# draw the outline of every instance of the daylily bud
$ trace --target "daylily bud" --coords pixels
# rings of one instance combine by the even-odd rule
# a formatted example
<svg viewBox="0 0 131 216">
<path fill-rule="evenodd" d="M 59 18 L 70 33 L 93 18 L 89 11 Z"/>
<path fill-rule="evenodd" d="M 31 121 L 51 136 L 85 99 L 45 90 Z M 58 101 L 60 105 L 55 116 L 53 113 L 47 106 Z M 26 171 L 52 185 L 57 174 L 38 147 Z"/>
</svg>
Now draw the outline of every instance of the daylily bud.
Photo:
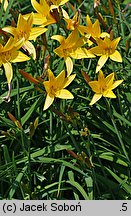
<svg viewBox="0 0 131 216">
<path fill-rule="evenodd" d="M 20 122 L 9 112 L 7 112 L 7 113 L 9 117 L 13 122 L 19 129 L 22 129 L 22 126 Z"/>
<path fill-rule="evenodd" d="M 88 83 L 90 81 L 90 77 L 89 76 L 85 71 L 81 71 L 82 76 L 83 76 L 85 81 Z"/>
</svg>

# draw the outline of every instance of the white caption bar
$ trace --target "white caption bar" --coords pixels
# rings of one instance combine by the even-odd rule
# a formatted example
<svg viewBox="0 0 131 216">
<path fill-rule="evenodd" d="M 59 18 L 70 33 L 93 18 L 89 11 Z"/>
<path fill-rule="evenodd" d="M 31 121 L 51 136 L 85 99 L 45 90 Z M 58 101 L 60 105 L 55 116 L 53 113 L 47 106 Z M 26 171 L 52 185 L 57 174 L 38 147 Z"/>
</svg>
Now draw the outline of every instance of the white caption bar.
<svg viewBox="0 0 131 216">
<path fill-rule="evenodd" d="M 22 216 L 31 215 L 40 216 L 44 215 L 45 216 L 59 216 L 63 215 L 68 216 L 68 215 L 75 216 L 131 216 L 131 201 L 119 200 L 120 201 L 114 200 L 114 201 L 109 200 L 109 201 L 105 200 L 101 201 L 97 200 L 92 201 L 78 200 L 79 201 L 67 200 L 62 201 L 56 200 L 32 200 L 27 201 L 19 200 L 1 200 L 0 203 L 0 216 L 4 216 L 8 215 L 9 216 L 13 215 Z"/>
</svg>

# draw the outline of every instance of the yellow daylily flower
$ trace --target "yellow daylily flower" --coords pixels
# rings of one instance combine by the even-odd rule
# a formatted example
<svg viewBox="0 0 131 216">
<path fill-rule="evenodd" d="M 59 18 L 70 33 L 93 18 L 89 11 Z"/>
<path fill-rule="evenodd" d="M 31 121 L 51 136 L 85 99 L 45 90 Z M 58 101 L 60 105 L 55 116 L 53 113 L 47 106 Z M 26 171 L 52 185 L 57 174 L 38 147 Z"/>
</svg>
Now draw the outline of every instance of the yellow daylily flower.
<svg viewBox="0 0 131 216">
<path fill-rule="evenodd" d="M 37 25 L 40 25 L 45 26 L 51 24 L 56 23 L 56 21 L 51 14 L 50 7 L 47 2 L 46 0 L 40 0 L 40 3 L 39 3 L 35 0 L 31 0 L 31 3 L 33 7 L 37 12 L 38 13 L 34 13 L 34 18 L 33 23 Z M 27 18 L 30 15 L 28 14 L 24 16 Z"/>
<path fill-rule="evenodd" d="M 49 81 L 44 81 L 43 83 L 46 90 L 47 94 L 43 110 L 45 110 L 49 108 L 53 102 L 55 98 L 55 97 L 63 99 L 72 99 L 74 98 L 72 94 L 73 93 L 71 93 L 67 90 L 65 89 L 74 79 L 76 75 L 76 74 L 71 75 L 67 77 L 65 77 L 65 73 L 64 69 L 56 78 L 50 69 L 48 69 L 48 75 Z"/>
<path fill-rule="evenodd" d="M 81 29 L 81 31 L 83 34 L 87 33 L 85 34 L 90 34 L 92 38 L 96 40 L 96 39 L 101 37 L 102 38 L 107 37 L 105 36 L 110 37 L 110 35 L 106 32 L 101 32 L 100 23 L 99 25 L 99 20 L 96 20 L 95 23 L 92 23 L 90 18 L 88 14 L 86 17 L 86 21 L 87 25 L 84 29 Z M 93 42 L 89 40 L 88 43 L 89 47 L 90 46 L 94 43 Z"/>
<path fill-rule="evenodd" d="M 66 27 L 67 29 L 72 31 L 76 29 L 77 29 L 83 36 L 85 31 L 86 33 L 87 27 L 85 26 L 83 26 L 79 24 L 79 15 L 78 10 L 73 17 L 71 20 L 68 15 L 68 14 L 64 12 L 63 14 L 64 18 L 65 22 L 66 20 L 67 26 Z"/>
<path fill-rule="evenodd" d="M 38 27 L 32 27 L 33 23 L 33 13 L 31 13 L 28 18 L 27 21 L 22 14 L 19 14 L 17 25 L 17 27 L 16 28 L 11 26 L 5 27 L 4 26 L 3 30 L 13 35 L 15 41 L 19 40 L 23 38 L 24 40 L 23 45 L 22 47 L 29 52 L 30 56 L 31 54 L 33 58 L 36 59 L 36 51 L 34 45 L 28 40 L 33 40 L 35 41 L 37 37 L 41 35 L 42 34 L 48 30 L 46 28 Z"/>
<path fill-rule="evenodd" d="M 21 62 L 29 60 L 30 58 L 24 54 L 20 51 L 18 51 L 21 47 L 23 44 L 23 39 L 20 40 L 16 42 L 11 36 L 4 47 L 0 42 L 0 68 L 3 64 L 5 70 L 5 74 L 7 79 L 8 85 L 11 81 L 13 76 L 13 70 L 11 64 L 12 63 L 17 62 Z"/>
<path fill-rule="evenodd" d="M 116 96 L 113 92 L 112 90 L 122 83 L 124 81 L 122 80 L 113 81 L 114 79 L 114 72 L 110 74 L 105 78 L 103 73 L 100 69 L 98 76 L 98 81 L 92 81 L 88 82 L 89 85 L 95 93 L 90 103 L 90 105 L 92 105 L 98 101 L 102 96 L 105 97 L 112 98 L 116 98 Z"/>
<path fill-rule="evenodd" d="M 51 37 L 51 38 L 56 40 L 60 42 L 60 46 L 53 51 L 60 57 L 65 59 L 64 60 L 66 64 L 67 72 L 68 76 L 70 75 L 73 69 L 73 63 L 71 58 L 76 59 L 88 58 L 92 58 L 95 57 L 92 53 L 85 48 L 81 48 L 86 42 L 84 38 L 83 37 L 79 37 L 79 32 L 76 30 L 74 30 L 68 37 L 67 39 L 60 35 L 55 35 Z"/>
<path fill-rule="evenodd" d="M 101 69 L 106 62 L 109 57 L 110 57 L 111 60 L 119 62 L 122 62 L 122 58 L 120 53 L 116 50 L 116 48 L 121 38 L 119 37 L 111 41 L 112 40 L 107 37 L 105 37 L 104 40 L 100 39 L 97 39 L 97 42 L 98 46 L 91 48 L 90 51 L 94 54 L 101 57 L 99 58 L 96 69 L 96 73 Z"/>
<path fill-rule="evenodd" d="M 68 2 L 70 0 L 51 0 L 50 2 L 53 4 L 50 6 L 50 10 L 57 9 L 61 6 Z"/>
<path fill-rule="evenodd" d="M 70 19 L 68 14 L 67 13 L 63 13 L 64 19 L 65 20 L 67 24 L 66 28 L 69 30 L 76 30 L 74 29 L 78 28 L 79 24 L 78 16 L 78 12 L 76 12 L 72 19 Z"/>
<path fill-rule="evenodd" d="M 3 5 L 5 12 L 8 6 L 8 0 L 4 0 L 0 0 L 0 4 L 1 3 L 4 1 L 4 7 Z"/>
</svg>

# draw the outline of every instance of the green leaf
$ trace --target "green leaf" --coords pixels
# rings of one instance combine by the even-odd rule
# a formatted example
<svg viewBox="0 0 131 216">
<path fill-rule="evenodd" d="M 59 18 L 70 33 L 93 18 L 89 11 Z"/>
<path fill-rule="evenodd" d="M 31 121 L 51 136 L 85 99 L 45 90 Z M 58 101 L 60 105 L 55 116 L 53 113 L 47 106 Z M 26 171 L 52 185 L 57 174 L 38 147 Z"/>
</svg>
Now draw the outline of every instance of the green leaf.
<svg viewBox="0 0 131 216">
<path fill-rule="evenodd" d="M 3 150 L 4 152 L 4 156 L 5 162 L 6 164 L 10 163 L 11 159 L 10 158 L 8 149 L 6 145 L 2 145 Z"/>
<path fill-rule="evenodd" d="M 59 179 L 58 187 L 57 198 L 59 196 L 61 185 L 63 175 L 65 170 L 65 166 L 62 165 L 60 170 Z"/>
<path fill-rule="evenodd" d="M 126 119 L 121 115 L 114 110 L 113 113 L 113 115 L 124 122 L 128 125 L 131 126 L 131 122 Z"/>
<path fill-rule="evenodd" d="M 14 0 L 10 0 L 8 4 L 8 6 L 5 12 L 4 11 L 4 16 L 2 20 L 2 27 L 4 27 L 9 13 L 11 7 L 12 7 Z"/>
<path fill-rule="evenodd" d="M 63 164 L 63 165 L 72 169 L 86 177 L 89 176 L 85 173 L 79 168 L 69 162 L 59 159 L 51 158 L 43 157 L 41 157 L 37 159 L 33 159 L 32 162 L 33 164 L 33 162 L 36 163 L 34 162 L 41 163 L 51 163 L 55 164 L 56 163 Z M 92 171 L 88 170 L 89 173 Z"/>
<path fill-rule="evenodd" d="M 118 155 L 116 155 L 111 152 L 104 152 L 100 154 L 99 157 L 106 160 L 114 162 L 123 166 L 128 167 L 128 164 L 124 161 L 121 159 L 116 156 Z"/>
<path fill-rule="evenodd" d="M 44 149 L 38 150 L 35 152 L 31 154 L 31 158 L 35 158 L 39 157 L 43 155 L 45 156 L 51 153 L 51 147 L 49 146 L 45 146 L 47 147 L 42 148 Z M 56 152 L 61 151 L 67 149 L 72 150 L 73 149 L 71 145 L 61 145 L 57 144 L 56 146 L 55 144 L 53 151 Z"/>
<path fill-rule="evenodd" d="M 45 177 L 44 175 L 41 175 L 36 172 L 33 173 L 37 176 L 37 177 L 40 182 L 42 182 L 47 179 Z"/>
<path fill-rule="evenodd" d="M 131 3 L 131 1 L 130 0 L 126 0 L 122 2 L 124 3 L 122 4 L 127 4 Z"/>
<path fill-rule="evenodd" d="M 128 101 L 129 101 L 130 104 L 131 102 L 131 93 L 129 92 L 127 93 L 125 93 Z"/>
<path fill-rule="evenodd" d="M 89 198 L 86 192 L 80 184 L 74 180 L 74 173 L 71 171 L 68 172 L 69 181 L 67 181 L 67 182 L 77 189 L 81 194 L 84 198 L 85 200 L 89 200 Z"/>
<path fill-rule="evenodd" d="M 43 96 L 41 97 L 35 101 L 35 102 L 26 113 L 21 119 L 21 122 L 22 126 L 25 124 L 32 114 L 43 101 Z"/>
<path fill-rule="evenodd" d="M 125 181 L 126 180 L 123 180 L 112 171 L 108 168 L 106 167 L 104 168 L 114 177 L 116 181 L 118 181 L 120 185 L 127 193 L 131 194 L 131 186 L 128 185 Z"/>
<path fill-rule="evenodd" d="M 19 185 L 23 176 L 24 175 L 27 168 L 27 166 L 25 166 L 22 170 L 17 176 L 15 180 L 12 185 L 8 195 L 8 199 L 12 199 L 14 195 L 14 193 L 15 193 L 17 188 Z"/>
<path fill-rule="evenodd" d="M 90 177 L 86 177 L 85 180 L 87 187 L 89 200 L 93 200 L 93 179 Z"/>
</svg>

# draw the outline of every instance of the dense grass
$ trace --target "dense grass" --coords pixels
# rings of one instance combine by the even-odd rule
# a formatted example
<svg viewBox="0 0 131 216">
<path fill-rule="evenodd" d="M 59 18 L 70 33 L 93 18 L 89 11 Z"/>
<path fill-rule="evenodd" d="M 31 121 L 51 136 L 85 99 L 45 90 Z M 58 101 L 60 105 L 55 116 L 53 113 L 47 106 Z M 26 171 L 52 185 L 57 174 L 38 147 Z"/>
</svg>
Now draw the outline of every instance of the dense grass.
<svg viewBox="0 0 131 216">
<path fill-rule="evenodd" d="M 34 77 L 42 76 L 44 65 L 44 58 L 50 53 L 49 67 L 57 76 L 65 67 L 64 60 L 59 58 L 53 51 L 58 45 L 57 41 L 51 40 L 51 35 L 60 34 L 68 35 L 64 21 L 54 24 L 48 26 L 48 31 L 33 42 L 37 50 L 37 59 L 26 62 L 13 64 L 14 76 L 12 82 L 11 101 L 7 104 L 3 98 L 7 93 L 7 85 L 3 67 L 0 68 L 0 153 L 0 199 L 84 199 L 89 200 L 118 199 L 131 199 L 131 114 L 131 100 L 130 87 L 131 75 L 130 68 L 131 60 L 130 37 L 131 33 L 130 26 L 130 7 L 126 7 L 129 1 L 102 1 L 101 5 L 95 10 L 93 8 L 93 1 L 70 1 L 62 7 L 69 13 L 71 18 L 77 9 L 81 9 L 81 23 L 85 24 L 85 18 L 88 13 L 94 22 L 99 17 L 98 11 L 102 14 L 105 23 L 105 27 L 101 25 L 102 30 L 106 32 L 110 28 L 114 38 L 121 37 L 118 49 L 122 56 L 123 62 L 121 63 L 108 60 L 103 67 L 103 71 L 107 74 L 114 72 L 116 79 L 122 79 L 125 81 L 118 87 L 114 91 L 117 96 L 117 99 L 102 98 L 92 106 L 88 105 L 93 95 L 91 89 L 85 80 L 81 72 L 83 71 L 90 76 L 91 81 L 98 77 L 94 72 L 99 58 L 78 60 L 74 61 L 74 66 L 73 73 L 76 73 L 76 78 L 68 88 L 74 95 L 74 100 L 66 100 L 56 99 L 52 105 L 48 110 L 43 111 L 43 107 L 45 99 L 45 92 L 39 92 L 36 86 L 23 77 L 19 72 L 20 68 Z M 29 0 L 23 1 L 10 0 L 6 13 L 1 5 L 1 29 L 5 26 L 10 25 L 12 20 L 17 20 L 19 12 L 25 14 L 34 11 Z M 4 39 L 1 33 L 0 40 Z"/>
</svg>

